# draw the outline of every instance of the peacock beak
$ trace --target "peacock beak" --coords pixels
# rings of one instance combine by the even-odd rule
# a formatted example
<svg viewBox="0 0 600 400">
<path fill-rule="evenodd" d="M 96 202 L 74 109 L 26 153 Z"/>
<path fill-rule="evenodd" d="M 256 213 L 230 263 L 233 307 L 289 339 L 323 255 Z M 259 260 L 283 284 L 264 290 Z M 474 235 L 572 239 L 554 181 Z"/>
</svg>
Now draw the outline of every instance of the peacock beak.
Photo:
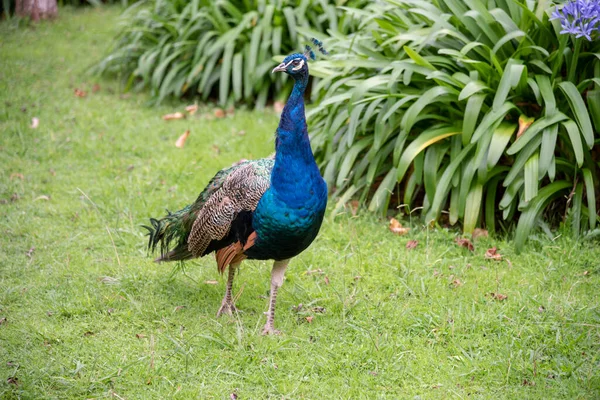
<svg viewBox="0 0 600 400">
<path fill-rule="evenodd" d="M 286 71 L 286 66 L 282 61 L 282 63 L 275 67 L 272 71 L 272 73 L 278 72 L 282 72 Z"/>
</svg>

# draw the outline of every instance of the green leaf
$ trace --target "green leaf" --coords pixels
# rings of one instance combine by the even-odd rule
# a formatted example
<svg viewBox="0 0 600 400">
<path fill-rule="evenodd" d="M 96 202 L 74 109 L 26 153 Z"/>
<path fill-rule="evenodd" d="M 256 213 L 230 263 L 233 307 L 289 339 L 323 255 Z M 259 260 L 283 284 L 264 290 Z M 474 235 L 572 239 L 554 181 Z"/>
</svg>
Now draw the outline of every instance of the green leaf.
<svg viewBox="0 0 600 400">
<path fill-rule="evenodd" d="M 460 93 L 457 100 L 461 101 L 465 99 L 470 98 L 472 95 L 484 90 L 489 90 L 489 87 L 482 82 L 480 81 L 471 81 L 466 85 Z"/>
<path fill-rule="evenodd" d="M 517 108 L 510 102 L 505 102 L 500 108 L 496 110 L 492 109 L 488 111 L 477 128 L 473 134 L 471 138 L 471 143 L 477 142 L 479 139 L 495 125 L 499 123 L 512 109 Z"/>
<path fill-rule="evenodd" d="M 479 117 L 482 106 L 486 96 L 484 95 L 473 95 L 468 99 L 463 119 L 463 125 L 462 144 L 466 146 L 470 141 Z"/>
<path fill-rule="evenodd" d="M 505 69 L 496 91 L 493 103 L 493 110 L 500 110 L 504 105 L 508 96 L 510 89 L 516 87 L 520 81 L 522 76 L 525 71 L 525 66 L 521 64 L 514 64 L 515 61 L 511 59 Z"/>
<path fill-rule="evenodd" d="M 432 144 L 451 136 L 460 134 L 462 132 L 455 127 L 443 127 L 441 128 L 433 128 L 423 132 L 404 150 L 397 166 L 397 181 L 400 182 L 408 169 L 412 161 L 419 153 Z"/>
<path fill-rule="evenodd" d="M 550 117 L 543 117 L 535 121 L 507 150 L 507 154 L 511 155 L 515 154 L 525 147 L 529 142 L 537 136 L 539 132 L 552 125 L 569 118 L 567 116 L 559 112 L 558 112 Z"/>
<path fill-rule="evenodd" d="M 563 126 L 567 132 L 570 139 L 577 163 L 578 166 L 581 167 L 584 161 L 584 154 L 583 145 L 581 141 L 581 138 L 577 124 L 571 120 L 561 122 Z"/>
<path fill-rule="evenodd" d="M 589 229 L 591 230 L 595 229 L 597 220 L 596 200 L 595 193 L 595 188 L 594 181 L 592 173 L 588 168 L 584 168 L 582 171 L 584 181 L 586 190 L 586 197 L 588 209 L 589 219 Z"/>
<path fill-rule="evenodd" d="M 589 90 L 586 96 L 590 115 L 591 115 L 594 126 L 597 132 L 600 132 L 600 90 Z"/>
<path fill-rule="evenodd" d="M 503 154 L 510 139 L 514 133 L 518 125 L 506 122 L 502 122 L 494 131 L 490 144 L 488 152 L 487 163 L 487 167 L 490 171 L 498 162 Z"/>
<path fill-rule="evenodd" d="M 515 237 L 516 251 L 521 252 L 529 234 L 534 227 L 537 218 L 545 207 L 552 199 L 571 187 L 571 183 L 566 181 L 557 181 L 546 186 L 539 190 L 538 196 L 530 202 L 527 208 L 522 212 L 517 225 Z"/>
<path fill-rule="evenodd" d="M 524 166 L 524 201 L 528 202 L 536 196 L 538 192 L 538 183 L 539 161 L 539 153 L 536 152 L 528 158 Z"/>
<path fill-rule="evenodd" d="M 483 189 L 483 185 L 480 183 L 475 183 L 469 192 L 466 198 L 464 217 L 464 225 L 463 230 L 465 234 L 471 234 L 477 225 L 479 218 L 481 209 Z"/>
<path fill-rule="evenodd" d="M 584 102 L 579 92 L 573 83 L 566 81 L 558 83 L 559 88 L 563 91 L 569 103 L 570 107 L 581 130 L 581 132 L 589 149 L 593 148 L 594 140 L 594 136 L 590 119 Z"/>
</svg>

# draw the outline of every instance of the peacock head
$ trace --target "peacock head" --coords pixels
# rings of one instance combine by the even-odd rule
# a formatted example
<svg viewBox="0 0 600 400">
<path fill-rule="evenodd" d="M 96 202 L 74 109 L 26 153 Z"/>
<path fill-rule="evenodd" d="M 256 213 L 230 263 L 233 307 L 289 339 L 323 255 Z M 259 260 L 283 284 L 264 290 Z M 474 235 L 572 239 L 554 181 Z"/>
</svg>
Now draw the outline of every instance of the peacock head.
<svg viewBox="0 0 600 400">
<path fill-rule="evenodd" d="M 279 72 L 284 72 L 296 79 L 308 78 L 308 61 L 316 59 L 315 53 L 309 45 L 306 45 L 304 53 L 295 53 L 288 56 L 284 59 L 282 63 L 275 67 L 272 71 L 272 73 Z M 323 54 L 328 54 L 324 48 L 322 42 L 312 37 L 311 41 L 318 49 Z"/>
</svg>

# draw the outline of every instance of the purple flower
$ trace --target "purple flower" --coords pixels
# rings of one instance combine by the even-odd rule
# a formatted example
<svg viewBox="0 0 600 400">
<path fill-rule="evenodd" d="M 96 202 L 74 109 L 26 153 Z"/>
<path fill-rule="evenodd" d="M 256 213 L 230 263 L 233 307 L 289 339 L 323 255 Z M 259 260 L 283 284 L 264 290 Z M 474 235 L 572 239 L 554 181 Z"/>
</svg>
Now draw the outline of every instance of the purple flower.
<svg viewBox="0 0 600 400">
<path fill-rule="evenodd" d="M 600 0 L 572 0 L 563 6 L 560 10 L 557 7 L 551 15 L 551 20 L 557 19 L 560 21 L 562 30 L 559 32 L 562 34 L 572 34 L 577 38 L 584 37 L 591 42 L 593 32 L 600 32 Z"/>
</svg>

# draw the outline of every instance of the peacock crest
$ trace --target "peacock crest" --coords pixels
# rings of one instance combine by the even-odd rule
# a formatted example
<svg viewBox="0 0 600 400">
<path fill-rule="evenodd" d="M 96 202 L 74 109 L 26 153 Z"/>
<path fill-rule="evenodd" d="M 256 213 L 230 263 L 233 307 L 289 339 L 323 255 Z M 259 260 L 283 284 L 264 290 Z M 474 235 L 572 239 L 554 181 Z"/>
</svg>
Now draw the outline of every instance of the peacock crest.
<svg viewBox="0 0 600 400">
<path fill-rule="evenodd" d="M 316 55 L 311 46 L 306 44 L 305 48 L 304 55 L 307 59 L 308 60 L 316 60 Z M 328 55 L 329 54 L 323 46 L 322 42 L 315 38 L 311 38 L 311 42 L 317 47 L 318 51 L 324 55 Z"/>
</svg>

